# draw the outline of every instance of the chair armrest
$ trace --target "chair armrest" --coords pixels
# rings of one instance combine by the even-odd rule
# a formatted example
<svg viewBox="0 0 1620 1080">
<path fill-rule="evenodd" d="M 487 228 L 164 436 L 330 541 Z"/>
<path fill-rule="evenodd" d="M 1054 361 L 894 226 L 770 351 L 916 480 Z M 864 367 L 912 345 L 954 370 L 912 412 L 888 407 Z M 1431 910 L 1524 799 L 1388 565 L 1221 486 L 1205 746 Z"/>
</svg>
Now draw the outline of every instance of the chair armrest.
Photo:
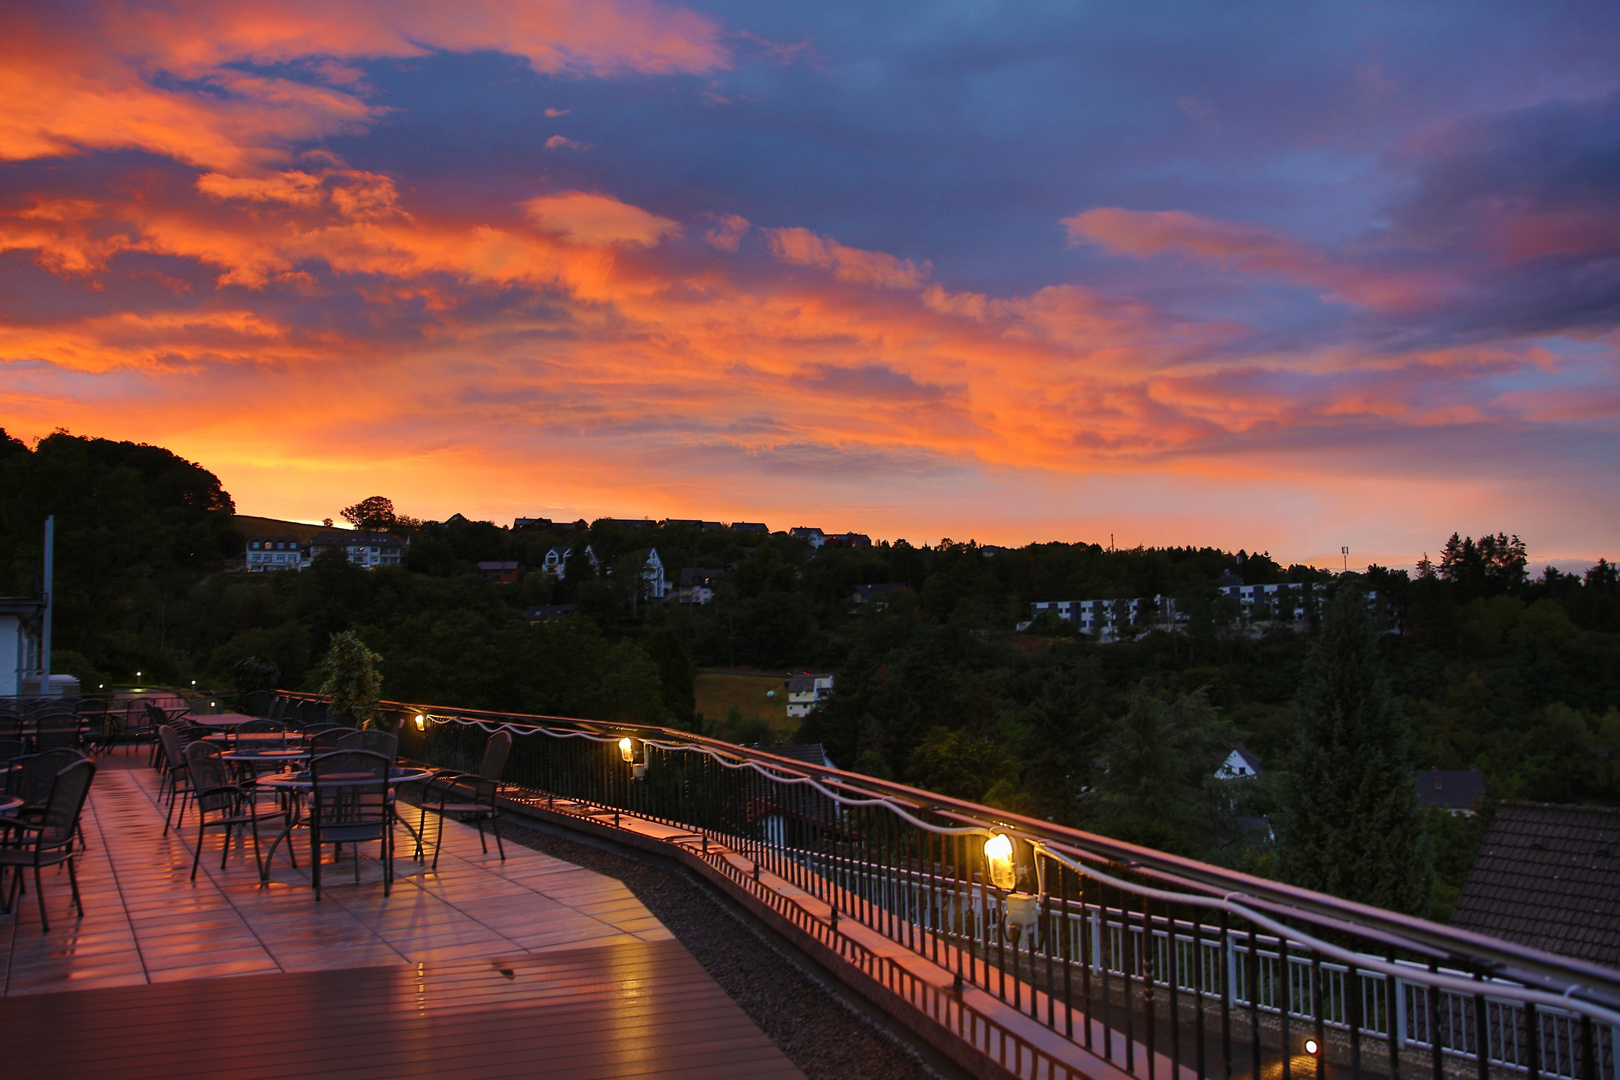
<svg viewBox="0 0 1620 1080">
<path fill-rule="evenodd" d="M 0 828 L 13 828 L 23 830 L 39 831 L 43 828 L 43 824 L 33 823 L 16 818 L 0 818 Z"/>
</svg>

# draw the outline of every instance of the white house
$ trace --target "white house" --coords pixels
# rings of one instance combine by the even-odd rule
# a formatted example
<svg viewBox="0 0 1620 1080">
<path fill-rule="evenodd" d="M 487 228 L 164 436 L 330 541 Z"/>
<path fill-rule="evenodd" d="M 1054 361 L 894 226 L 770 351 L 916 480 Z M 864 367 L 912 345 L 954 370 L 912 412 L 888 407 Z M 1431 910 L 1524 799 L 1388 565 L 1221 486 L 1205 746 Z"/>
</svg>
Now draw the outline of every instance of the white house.
<svg viewBox="0 0 1620 1080">
<path fill-rule="evenodd" d="M 37 689 L 39 678 L 43 600 L 20 597 L 0 597 L 0 697 L 14 697 L 24 693 L 24 681 L 31 681 Z"/>
<path fill-rule="evenodd" d="M 1213 775 L 1218 779 L 1252 778 L 1261 775 L 1264 771 L 1259 762 L 1258 758 L 1241 743 L 1238 743 Z"/>
<path fill-rule="evenodd" d="M 405 545 L 400 538 L 384 533 L 373 533 L 342 530 L 317 533 L 310 542 L 308 556 L 310 562 L 323 551 L 334 548 L 343 552 L 351 563 L 369 570 L 382 566 L 400 566 L 403 561 Z"/>
<path fill-rule="evenodd" d="M 815 675 L 804 673 L 790 678 L 788 682 L 788 696 L 787 715 L 791 718 L 801 718 L 808 715 L 811 710 L 829 697 L 833 688 L 834 676 L 830 674 Z"/>
<path fill-rule="evenodd" d="M 310 558 L 309 550 L 297 540 L 284 537 L 262 537 L 257 536 L 246 539 L 246 569 L 250 572 L 267 572 L 286 569 L 299 570 L 308 565 Z"/>
<path fill-rule="evenodd" d="M 643 582 L 643 595 L 653 600 L 663 600 L 668 592 L 665 568 L 655 549 L 649 549 L 647 558 L 644 563 L 641 575 Z"/>
<path fill-rule="evenodd" d="M 542 562 L 542 571 L 555 578 L 564 579 L 567 574 L 569 560 L 575 553 L 575 549 L 570 547 L 562 549 L 553 548 L 548 551 Z M 600 564 L 591 547 L 588 545 L 584 547 L 583 552 L 593 571 L 599 571 Z"/>
<path fill-rule="evenodd" d="M 1075 626 L 1083 633 L 1093 635 L 1101 642 L 1114 642 L 1124 629 L 1122 622 L 1127 613 L 1130 626 L 1142 630 L 1148 620 L 1158 623 L 1168 623 L 1177 619 L 1176 602 L 1169 597 L 1157 596 L 1150 599 L 1059 601 L 1036 602 L 1031 604 L 1032 620 L 1044 612 L 1050 612 L 1058 618 Z"/>
<path fill-rule="evenodd" d="M 824 546 L 826 542 L 826 536 L 821 529 L 813 527 L 793 527 L 788 530 L 790 536 L 806 540 L 812 547 L 818 549 Z"/>
<path fill-rule="evenodd" d="M 679 603 L 704 605 L 712 602 L 714 595 L 714 583 L 720 572 L 714 569 L 699 567 L 685 567 L 680 572 L 676 597 Z"/>
</svg>

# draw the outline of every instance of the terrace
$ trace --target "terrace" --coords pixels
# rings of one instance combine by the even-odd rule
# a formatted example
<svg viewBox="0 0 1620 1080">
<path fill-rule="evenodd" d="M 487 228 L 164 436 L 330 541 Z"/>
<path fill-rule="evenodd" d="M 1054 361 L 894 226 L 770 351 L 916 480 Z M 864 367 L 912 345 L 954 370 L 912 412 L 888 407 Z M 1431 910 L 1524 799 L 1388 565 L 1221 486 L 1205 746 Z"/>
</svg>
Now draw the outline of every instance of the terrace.
<svg viewBox="0 0 1620 1080">
<path fill-rule="evenodd" d="M 389 704 L 404 723 L 401 756 L 440 767 L 469 768 L 492 730 L 513 733 L 501 814 L 606 846 L 673 859 L 963 1074 L 983 1077 L 1291 1080 L 1405 1076 L 1619 1080 L 1620 973 L 911 789 L 670 730 Z M 401 830 L 393 895 L 383 897 L 379 865 L 364 859 L 359 886 L 340 865 L 317 904 L 302 870 L 278 855 L 263 885 L 248 853 L 236 851 L 222 872 L 212 837 L 196 883 L 188 881 L 195 832 L 164 834 L 156 777 L 139 754 L 102 757 L 85 823 L 84 919 L 68 919 L 66 882 L 46 880 L 53 929 L 42 935 L 30 900 L 0 923 L 8 945 L 1 1010 L 8 1063 L 49 1075 L 532 1074 L 543 1061 L 549 1075 L 801 1075 L 623 884 L 509 842 L 504 864 L 470 826 L 448 823 L 438 871 L 412 859 L 412 838 Z M 325 704 L 307 695 L 281 695 L 268 711 L 302 721 L 324 718 Z"/>
</svg>

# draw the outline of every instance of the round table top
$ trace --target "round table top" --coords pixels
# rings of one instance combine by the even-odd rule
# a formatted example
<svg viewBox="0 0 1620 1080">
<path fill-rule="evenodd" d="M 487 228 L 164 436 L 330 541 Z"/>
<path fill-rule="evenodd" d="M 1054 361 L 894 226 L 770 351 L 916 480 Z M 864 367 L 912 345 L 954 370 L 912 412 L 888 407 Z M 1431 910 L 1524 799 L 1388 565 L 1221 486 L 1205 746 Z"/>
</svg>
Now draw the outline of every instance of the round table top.
<svg viewBox="0 0 1620 1080">
<path fill-rule="evenodd" d="M 247 749 L 239 751 L 227 752 L 218 755 L 222 760 L 238 762 L 256 761 L 273 762 L 296 761 L 308 759 L 312 753 L 306 749 Z"/>
<path fill-rule="evenodd" d="M 23 800 L 19 797 L 0 797 L 0 816 L 12 816 L 23 804 Z"/>
<path fill-rule="evenodd" d="M 234 733 L 234 734 L 218 732 L 204 736 L 204 741 L 215 742 L 273 742 L 300 741 L 301 735 L 296 732 L 265 732 Z"/>
<path fill-rule="evenodd" d="M 312 788 L 313 783 L 308 772 L 296 772 L 288 774 L 272 774 L 261 777 L 258 781 L 259 786 L 276 786 L 300 789 Z M 440 770 L 402 767 L 394 767 L 390 772 L 388 783 L 392 786 L 404 783 L 418 782 L 432 778 Z M 335 778 L 328 782 L 334 785 L 344 782 Z M 355 781 L 361 784 L 368 781 Z"/>
</svg>

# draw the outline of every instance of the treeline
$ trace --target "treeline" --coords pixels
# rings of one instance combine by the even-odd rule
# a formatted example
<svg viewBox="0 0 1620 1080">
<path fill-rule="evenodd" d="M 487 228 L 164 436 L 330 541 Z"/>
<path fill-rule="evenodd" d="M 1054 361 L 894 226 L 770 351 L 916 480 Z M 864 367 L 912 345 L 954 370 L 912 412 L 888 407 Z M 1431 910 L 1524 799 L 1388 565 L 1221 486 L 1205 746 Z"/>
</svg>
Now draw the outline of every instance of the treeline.
<svg viewBox="0 0 1620 1080">
<path fill-rule="evenodd" d="M 403 700 L 669 724 L 752 740 L 764 727 L 693 715 L 692 671 L 704 666 L 832 671 L 837 693 L 804 723 L 799 739 L 822 742 L 839 765 L 1260 872 L 1277 869 L 1268 822 L 1284 821 L 1289 780 L 1333 754 L 1307 739 L 1307 663 L 1323 664 L 1321 625 L 1331 596 L 1352 594 L 1367 615 L 1395 742 L 1377 750 L 1400 768 L 1480 769 L 1491 797 L 1620 805 L 1620 576 L 1606 560 L 1580 574 L 1528 575 L 1529 554 L 1515 537 L 1450 538 L 1433 564 L 1336 575 L 1256 554 L 1192 547 L 1112 551 L 1095 544 L 1042 543 L 1008 551 L 963 543 L 813 549 L 796 538 L 613 523 L 509 531 L 486 522 L 370 520 L 411 538 L 408 566 L 364 572 L 331 555 L 303 573 L 244 574 L 223 569 L 241 550 L 229 497 L 209 472 L 159 449 L 56 434 L 29 448 L 0 439 L 0 539 L 10 592 L 30 592 L 44 514 L 58 514 L 58 668 L 93 681 L 223 681 L 248 656 L 274 663 L 283 686 L 305 686 L 332 633 L 353 628 L 381 658 L 384 695 Z M 1135 640 L 1104 645 L 1048 618 L 1018 633 L 1033 600 L 1122 599 L 1173 596 L 1183 621 L 1145 628 Z M 1306 623 L 1249 623 L 1218 583 L 1312 582 Z M 1470 859 L 1480 822 L 1433 817 L 1425 826 L 1442 915 Z M 655 545 L 672 581 L 684 566 L 717 571 L 713 604 L 649 603 L 638 583 L 648 548 Z M 1258 781 L 1215 781 L 1217 766 L 1241 739 L 1268 770 Z M 518 561 L 518 583 L 498 586 L 476 571 L 480 560 Z M 536 604 L 574 604 L 574 618 L 531 625 L 522 613 Z M 560 582 L 540 570 L 551 548 L 576 550 Z M 905 586 L 873 602 L 855 603 L 856 585 Z"/>
</svg>

